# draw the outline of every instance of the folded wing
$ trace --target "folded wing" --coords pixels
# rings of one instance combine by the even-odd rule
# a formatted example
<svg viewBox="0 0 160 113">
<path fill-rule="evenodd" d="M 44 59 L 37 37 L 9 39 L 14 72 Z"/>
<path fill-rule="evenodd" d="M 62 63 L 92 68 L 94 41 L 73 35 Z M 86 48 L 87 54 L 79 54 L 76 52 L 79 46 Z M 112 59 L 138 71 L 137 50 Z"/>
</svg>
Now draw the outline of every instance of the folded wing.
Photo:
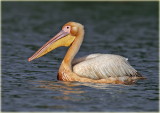
<svg viewBox="0 0 160 113">
<path fill-rule="evenodd" d="M 128 63 L 127 59 L 128 60 L 127 58 L 117 55 L 109 54 L 93 54 L 77 59 L 73 60 L 73 72 L 77 74 L 82 77 L 85 77 L 93 79 L 106 79 L 110 77 L 133 77 L 142 76 Z"/>
</svg>

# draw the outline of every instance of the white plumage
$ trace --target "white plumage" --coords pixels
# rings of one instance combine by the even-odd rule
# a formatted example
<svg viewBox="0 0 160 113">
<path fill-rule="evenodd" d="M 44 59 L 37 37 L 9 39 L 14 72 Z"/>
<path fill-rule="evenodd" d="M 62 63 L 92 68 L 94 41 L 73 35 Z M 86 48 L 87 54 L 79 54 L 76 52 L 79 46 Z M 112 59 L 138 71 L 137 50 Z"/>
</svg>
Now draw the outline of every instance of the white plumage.
<svg viewBox="0 0 160 113">
<path fill-rule="evenodd" d="M 92 54 L 90 55 L 76 59 L 74 59 L 72 63 L 73 67 L 73 72 L 82 77 L 85 77 L 93 79 L 106 79 L 110 77 L 118 78 L 120 79 L 124 79 L 130 77 L 134 77 L 139 76 L 136 70 L 128 63 L 127 58 L 118 55 L 108 54 Z"/>
</svg>

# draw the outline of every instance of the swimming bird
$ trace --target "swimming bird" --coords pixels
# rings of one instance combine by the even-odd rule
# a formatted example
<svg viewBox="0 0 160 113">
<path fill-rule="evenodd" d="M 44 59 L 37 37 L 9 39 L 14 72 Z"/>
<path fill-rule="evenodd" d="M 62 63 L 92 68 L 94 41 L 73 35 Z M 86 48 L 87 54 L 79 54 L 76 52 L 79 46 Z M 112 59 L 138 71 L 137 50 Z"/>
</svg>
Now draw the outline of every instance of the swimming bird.
<svg viewBox="0 0 160 113">
<path fill-rule="evenodd" d="M 31 61 L 42 56 L 55 49 L 62 46 L 66 46 L 66 47 L 70 46 L 60 66 L 57 76 L 58 80 L 65 81 L 71 81 L 86 82 L 99 83 L 103 83 L 110 84 L 108 83 L 115 84 L 131 84 L 135 83 L 138 79 L 146 79 L 130 65 L 127 58 L 118 55 L 110 54 L 92 54 L 77 59 L 73 59 L 77 53 L 78 52 L 83 40 L 84 36 L 84 27 L 82 24 L 75 22 L 68 22 L 63 26 L 61 31 L 51 39 L 45 44 L 34 54 L 27 61 Z"/>
</svg>

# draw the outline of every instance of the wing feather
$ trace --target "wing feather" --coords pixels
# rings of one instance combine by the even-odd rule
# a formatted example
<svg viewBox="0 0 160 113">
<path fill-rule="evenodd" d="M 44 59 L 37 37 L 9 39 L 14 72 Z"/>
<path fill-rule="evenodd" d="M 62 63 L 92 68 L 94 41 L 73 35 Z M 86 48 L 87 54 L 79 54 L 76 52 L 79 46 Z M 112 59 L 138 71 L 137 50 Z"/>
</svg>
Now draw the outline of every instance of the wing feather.
<svg viewBox="0 0 160 113">
<path fill-rule="evenodd" d="M 98 54 L 94 54 L 86 55 L 86 56 L 75 59 L 73 59 L 72 63 L 73 67 L 74 65 L 84 61 L 89 60 L 101 55 L 102 54 L 96 53 Z"/>
<path fill-rule="evenodd" d="M 80 76 L 89 78 L 94 79 L 106 79 L 110 77 L 124 77 L 137 76 L 137 72 L 128 62 L 126 58 L 118 55 L 108 54 L 91 54 L 91 55 L 80 58 L 76 60 L 74 60 L 73 72 L 79 75 Z"/>
</svg>

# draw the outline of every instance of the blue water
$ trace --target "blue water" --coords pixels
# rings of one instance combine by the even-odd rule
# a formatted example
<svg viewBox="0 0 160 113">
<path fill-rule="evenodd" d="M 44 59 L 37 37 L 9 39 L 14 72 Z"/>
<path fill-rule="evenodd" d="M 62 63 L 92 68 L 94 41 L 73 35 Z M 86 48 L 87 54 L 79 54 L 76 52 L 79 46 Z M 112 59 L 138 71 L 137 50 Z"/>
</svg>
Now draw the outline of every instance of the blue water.
<svg viewBox="0 0 160 113">
<path fill-rule="evenodd" d="M 147 112 L 150 111 L 158 111 L 159 94 L 158 85 L 159 84 L 158 69 L 158 2 L 2 2 L 2 111 L 15 111 L 19 112 L 32 111 L 45 111 L 100 111 L 107 112 L 112 111 L 116 112 L 121 111 L 130 111 L 134 112 L 143 111 Z M 82 23 L 85 27 L 85 38 L 77 57 L 87 55 L 93 53 L 105 53 L 121 55 L 128 58 L 131 65 L 143 75 L 147 77 L 147 80 L 140 80 L 134 85 L 122 85 L 100 84 L 57 81 L 57 72 L 65 54 L 68 48 L 61 47 L 32 62 L 28 62 L 27 59 L 43 45 L 47 41 L 54 35 L 60 31 L 61 27 L 68 21 L 74 21 Z"/>
</svg>

